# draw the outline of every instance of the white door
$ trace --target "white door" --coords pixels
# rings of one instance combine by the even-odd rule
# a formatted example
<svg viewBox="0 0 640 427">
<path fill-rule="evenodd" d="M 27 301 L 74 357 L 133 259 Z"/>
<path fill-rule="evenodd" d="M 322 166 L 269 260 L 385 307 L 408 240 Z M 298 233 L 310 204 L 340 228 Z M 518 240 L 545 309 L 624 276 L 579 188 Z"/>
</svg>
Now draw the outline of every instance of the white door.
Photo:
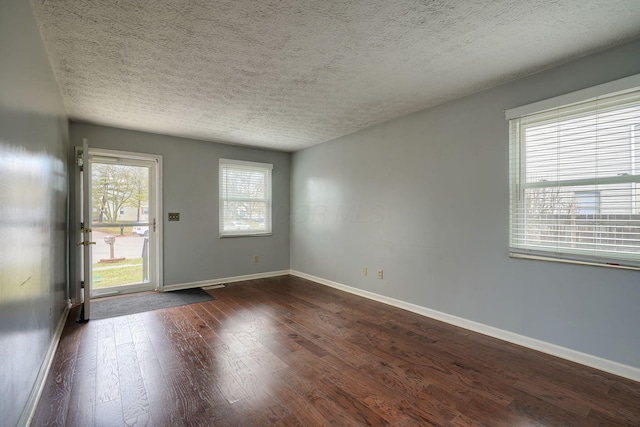
<svg viewBox="0 0 640 427">
<path fill-rule="evenodd" d="M 85 258 L 85 285 L 91 298 L 125 293 L 161 290 L 160 245 L 160 190 L 161 156 L 89 148 L 84 170 L 85 182 L 84 224 L 86 239 L 92 238 L 91 243 L 84 245 L 88 254 Z"/>
<path fill-rule="evenodd" d="M 75 245 L 80 247 L 82 264 L 81 279 L 82 287 L 81 291 L 82 304 L 82 308 L 80 316 L 80 321 L 88 321 L 90 318 L 90 306 L 91 274 L 92 254 L 90 246 L 93 245 L 91 228 L 86 225 L 85 219 L 90 216 L 90 206 L 87 202 L 90 193 L 87 184 L 89 176 L 89 172 L 87 167 L 89 155 L 88 152 L 88 140 L 84 138 L 78 165 L 80 169 L 80 222 L 81 220 L 79 233 L 80 241 Z"/>
</svg>

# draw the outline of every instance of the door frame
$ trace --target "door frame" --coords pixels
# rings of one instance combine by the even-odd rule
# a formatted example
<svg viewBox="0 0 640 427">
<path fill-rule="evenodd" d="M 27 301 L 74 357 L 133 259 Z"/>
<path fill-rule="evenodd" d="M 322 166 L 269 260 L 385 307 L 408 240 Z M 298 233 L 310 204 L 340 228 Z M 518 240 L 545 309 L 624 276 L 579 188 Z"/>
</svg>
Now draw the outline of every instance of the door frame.
<svg viewBox="0 0 640 427">
<path fill-rule="evenodd" d="M 132 160 L 153 161 L 156 163 L 155 172 L 155 189 L 150 191 L 155 191 L 156 230 L 155 234 L 156 246 L 155 250 L 156 254 L 156 260 L 153 272 L 156 278 L 155 291 L 164 292 L 163 269 L 163 239 L 162 182 L 163 172 L 162 167 L 163 159 L 162 155 L 155 154 L 134 152 L 88 147 L 88 156 L 94 156 L 117 157 Z M 82 268 L 83 269 L 82 263 L 76 263 L 76 275 L 79 279 L 77 284 L 78 296 L 81 292 L 80 278 L 83 276 Z M 82 208 L 80 197 L 76 197 L 74 209 L 79 219 Z M 76 221 L 73 225 L 74 236 L 82 236 L 80 221 Z M 82 151 L 82 147 L 75 146 L 75 157 L 77 160 Z M 80 173 L 77 163 L 76 165 L 76 174 Z M 153 218 L 149 218 L 150 222 Z"/>
</svg>

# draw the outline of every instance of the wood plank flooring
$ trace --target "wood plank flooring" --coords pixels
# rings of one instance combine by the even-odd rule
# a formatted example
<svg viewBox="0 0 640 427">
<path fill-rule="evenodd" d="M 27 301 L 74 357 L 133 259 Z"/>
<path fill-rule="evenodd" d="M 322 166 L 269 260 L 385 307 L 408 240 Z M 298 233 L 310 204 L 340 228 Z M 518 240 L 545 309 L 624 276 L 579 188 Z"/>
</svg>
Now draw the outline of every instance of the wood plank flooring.
<svg viewBox="0 0 640 427">
<path fill-rule="evenodd" d="M 33 422 L 33 426 L 213 426 L 327 426 L 640 426 L 640 383 L 634 382 L 291 276 L 238 283 L 210 292 L 219 299 L 208 302 L 80 324 L 70 315 Z"/>
</svg>

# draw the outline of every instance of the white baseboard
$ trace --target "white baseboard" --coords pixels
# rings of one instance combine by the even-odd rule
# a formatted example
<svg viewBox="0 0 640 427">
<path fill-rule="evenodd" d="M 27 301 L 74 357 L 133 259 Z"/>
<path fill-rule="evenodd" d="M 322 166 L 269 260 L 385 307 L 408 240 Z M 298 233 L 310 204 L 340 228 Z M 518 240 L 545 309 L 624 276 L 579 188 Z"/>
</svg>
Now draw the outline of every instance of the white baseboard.
<svg viewBox="0 0 640 427">
<path fill-rule="evenodd" d="M 244 281 L 266 278 L 281 276 L 290 274 L 290 270 L 280 270 L 282 271 L 277 271 L 253 274 L 206 280 L 202 281 L 192 282 L 170 285 L 164 285 L 163 292 L 167 291 L 171 291 L 216 285 Z"/>
<path fill-rule="evenodd" d="M 31 423 L 40 398 L 44 389 L 45 383 L 53 362 L 56 350 L 60 340 L 64 326 L 66 323 L 72 302 L 68 301 L 54 332 L 53 337 L 45 356 L 26 404 L 17 425 L 20 426 L 29 426 Z"/>
<path fill-rule="evenodd" d="M 386 304 L 476 332 L 545 353 L 590 367 L 636 381 L 640 381 L 640 368 L 627 365 L 546 342 L 459 317 L 392 298 L 356 288 L 291 269 L 291 275 L 299 277 Z"/>
</svg>

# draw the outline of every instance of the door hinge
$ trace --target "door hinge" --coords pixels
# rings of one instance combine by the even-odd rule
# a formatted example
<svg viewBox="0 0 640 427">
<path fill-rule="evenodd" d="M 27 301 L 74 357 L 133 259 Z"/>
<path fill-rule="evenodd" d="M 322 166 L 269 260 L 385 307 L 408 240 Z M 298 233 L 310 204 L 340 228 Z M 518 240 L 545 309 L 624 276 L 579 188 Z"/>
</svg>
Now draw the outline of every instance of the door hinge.
<svg viewBox="0 0 640 427">
<path fill-rule="evenodd" d="M 83 153 L 82 151 L 78 151 L 77 164 L 82 172 L 83 169 Z"/>
</svg>

